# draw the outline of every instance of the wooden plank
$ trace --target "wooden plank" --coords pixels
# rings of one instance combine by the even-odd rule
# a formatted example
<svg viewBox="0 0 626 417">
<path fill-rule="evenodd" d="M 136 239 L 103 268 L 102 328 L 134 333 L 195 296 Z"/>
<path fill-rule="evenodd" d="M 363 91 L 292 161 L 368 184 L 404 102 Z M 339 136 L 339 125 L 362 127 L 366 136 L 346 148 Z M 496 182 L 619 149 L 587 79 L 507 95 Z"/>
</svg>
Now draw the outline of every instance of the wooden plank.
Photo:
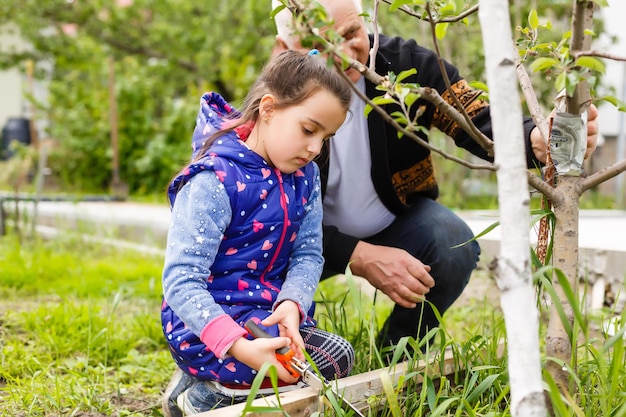
<svg viewBox="0 0 626 417">
<path fill-rule="evenodd" d="M 409 370 L 409 361 L 402 362 L 392 367 L 388 367 L 346 377 L 332 382 L 332 388 L 358 409 L 367 415 L 368 405 L 367 401 L 369 397 L 384 394 L 381 375 L 386 374 L 395 386 L 400 377 L 404 376 L 409 372 L 417 372 L 413 382 L 422 383 L 424 375 L 426 369 L 431 378 L 436 378 L 445 375 L 450 375 L 460 371 L 451 351 L 446 351 L 442 360 L 435 360 L 428 363 L 422 360 L 416 363 Z M 309 387 L 295 390 L 284 393 L 279 396 L 282 409 L 292 417 L 307 417 L 323 408 L 323 400 L 316 389 Z M 234 405 L 198 414 L 197 417 L 240 417 L 245 407 L 244 403 Z M 255 399 L 252 404 L 256 406 L 278 406 L 276 395 Z M 247 413 L 246 417 L 284 417 L 283 412 L 257 412 Z M 443 368 L 443 373 L 438 372 Z"/>
</svg>

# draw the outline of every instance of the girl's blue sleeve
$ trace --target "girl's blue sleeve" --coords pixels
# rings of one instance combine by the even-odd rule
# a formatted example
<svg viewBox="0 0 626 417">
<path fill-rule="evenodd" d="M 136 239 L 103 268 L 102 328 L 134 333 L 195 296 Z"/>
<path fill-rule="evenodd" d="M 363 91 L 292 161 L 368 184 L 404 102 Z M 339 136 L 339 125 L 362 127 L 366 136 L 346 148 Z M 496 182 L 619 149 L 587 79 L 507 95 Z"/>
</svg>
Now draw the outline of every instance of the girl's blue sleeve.
<svg viewBox="0 0 626 417">
<path fill-rule="evenodd" d="M 225 314 L 222 308 L 216 303 L 206 287 L 206 281 L 211 273 L 210 268 L 214 261 L 225 230 L 231 219 L 231 210 L 229 198 L 222 184 L 213 171 L 205 171 L 193 176 L 178 193 L 172 208 L 170 229 L 168 233 L 162 282 L 165 301 L 195 335 L 200 336 L 202 330 L 210 321 L 221 315 Z"/>
<path fill-rule="evenodd" d="M 307 213 L 299 230 L 292 250 L 286 279 L 278 296 L 275 306 L 286 300 L 291 300 L 299 304 L 301 311 L 305 314 L 309 311 L 321 276 L 324 262 L 322 254 L 322 217 L 323 213 L 321 197 L 321 189 L 319 171 L 316 165 L 313 191 L 307 203 Z"/>
</svg>

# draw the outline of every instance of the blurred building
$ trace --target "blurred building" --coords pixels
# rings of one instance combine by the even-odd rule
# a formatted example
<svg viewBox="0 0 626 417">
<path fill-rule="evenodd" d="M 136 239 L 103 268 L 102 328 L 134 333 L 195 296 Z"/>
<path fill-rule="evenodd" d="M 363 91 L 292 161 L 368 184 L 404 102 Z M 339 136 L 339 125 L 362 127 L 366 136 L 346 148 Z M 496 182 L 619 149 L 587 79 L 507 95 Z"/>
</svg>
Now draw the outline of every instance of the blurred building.
<svg viewBox="0 0 626 417">
<path fill-rule="evenodd" d="M 11 69 L 4 71 L 0 70 L 0 129 L 5 125 L 9 117 L 22 117 L 27 110 L 28 104 L 26 99 L 23 94 L 25 81 L 23 72 L 18 69 Z M 0 28 L 0 50 L 5 51 L 9 51 L 14 49 L 23 50 L 26 46 L 19 36 L 15 27 L 4 26 Z"/>
<path fill-rule="evenodd" d="M 0 156 L 6 157 L 9 144 L 5 142 L 11 138 L 4 138 L 4 132 L 10 131 L 18 135 L 12 138 L 24 143 L 34 143 L 39 139 L 44 139 L 48 121 L 40 114 L 36 114 L 35 107 L 28 98 L 29 96 L 34 98 L 36 102 L 45 105 L 48 95 L 47 81 L 37 80 L 33 75 L 35 69 L 33 61 L 28 61 L 8 70 L 0 70 L 0 130 L 3 134 L 0 138 Z M 0 52 L 23 52 L 28 50 L 31 46 L 20 37 L 18 28 L 12 25 L 2 25 L 0 29 Z M 37 62 L 37 70 L 49 73 L 52 69 L 52 62 Z M 21 131 L 16 133 L 15 127 L 28 125 L 27 142 Z"/>
</svg>

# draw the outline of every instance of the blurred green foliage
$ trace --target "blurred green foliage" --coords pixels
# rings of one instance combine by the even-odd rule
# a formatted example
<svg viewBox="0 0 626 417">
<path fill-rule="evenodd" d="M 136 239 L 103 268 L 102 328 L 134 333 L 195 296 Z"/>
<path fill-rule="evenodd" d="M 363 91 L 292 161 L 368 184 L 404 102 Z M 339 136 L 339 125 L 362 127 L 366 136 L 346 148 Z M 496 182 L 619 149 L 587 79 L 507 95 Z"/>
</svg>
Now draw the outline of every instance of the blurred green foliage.
<svg viewBox="0 0 626 417">
<path fill-rule="evenodd" d="M 29 45 L 20 49 L 0 48 L 0 69 L 15 67 L 25 72 L 33 62 L 34 75 L 48 90 L 47 97 L 39 102 L 30 97 L 36 110 L 34 117 L 49 122 L 46 134 L 56 142 L 47 162 L 61 189 L 72 192 L 107 192 L 112 178 L 112 161 L 109 78 L 111 74 L 108 59 L 113 59 L 114 91 L 117 105 L 119 141 L 119 176 L 133 195 L 161 194 L 170 179 L 190 156 L 190 139 L 201 94 L 210 90 L 218 92 L 236 105 L 242 100 L 271 51 L 275 36 L 269 1 L 248 0 L 236 2 L 213 0 L 198 3 L 179 0 L 0 0 L 0 35 L 13 31 Z M 445 37 L 437 39 L 428 21 L 393 8 L 390 2 L 380 2 L 378 22 L 381 32 L 415 38 L 422 45 L 439 50 L 443 58 L 455 64 L 468 81 L 485 81 L 484 60 L 479 22 L 476 13 L 445 28 Z M 559 38 L 568 27 L 571 16 L 571 0 L 553 0 L 528 2 L 510 0 L 511 14 L 515 26 L 528 26 L 527 18 L 532 8 L 537 8 L 541 21 L 552 20 L 553 32 L 542 30 L 541 36 Z M 554 82 L 539 73 L 532 74 L 537 92 L 546 108 L 550 108 Z M 468 176 L 463 167 L 442 165 L 438 171 L 444 196 L 447 183 L 454 182 L 454 172 L 460 170 L 462 179 Z M 477 1 L 449 0 L 434 3 L 451 15 L 461 13 Z M 424 16 L 424 1 L 413 1 L 412 10 L 418 15 Z M 374 15 L 371 2 L 364 1 L 364 10 L 370 23 Z M 450 186 L 458 190 L 458 183 Z"/>
<path fill-rule="evenodd" d="M 5 33 L 12 30 L 32 46 L 23 49 L 5 50 L 0 56 L 0 68 L 18 67 L 25 71 L 29 61 L 35 63 L 35 77 L 43 81 L 49 92 L 46 103 L 35 103 L 38 118 L 49 120 L 48 136 L 56 140 L 56 145 L 49 158 L 49 165 L 64 190 L 95 192 L 107 190 L 111 176 L 112 162 L 108 58 L 113 57 L 119 132 L 120 176 L 133 193 L 146 194 L 162 191 L 176 171 L 190 156 L 190 136 L 193 129 L 200 95 L 207 90 L 218 91 L 229 100 L 241 99 L 269 54 L 274 40 L 273 22 L 269 18 L 269 4 L 252 0 L 238 2 L 210 1 L 197 3 L 178 0 L 135 0 L 131 1 L 69 0 L 0 0 L 0 25 Z"/>
</svg>

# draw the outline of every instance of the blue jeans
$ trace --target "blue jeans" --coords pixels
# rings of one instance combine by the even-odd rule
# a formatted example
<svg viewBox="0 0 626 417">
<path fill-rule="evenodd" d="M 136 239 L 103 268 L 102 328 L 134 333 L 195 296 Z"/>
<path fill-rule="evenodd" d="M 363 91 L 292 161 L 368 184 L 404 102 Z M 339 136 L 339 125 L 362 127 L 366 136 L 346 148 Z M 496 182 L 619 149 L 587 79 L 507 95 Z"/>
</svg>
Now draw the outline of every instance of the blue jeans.
<svg viewBox="0 0 626 417">
<path fill-rule="evenodd" d="M 411 209 L 397 217 L 391 225 L 374 236 L 362 239 L 368 243 L 404 249 L 425 264 L 431 267 L 430 273 L 436 283 L 427 295 L 426 299 L 436 307 L 441 316 L 462 293 L 478 261 L 480 250 L 478 243 L 474 241 L 459 247 L 453 247 L 473 239 L 473 233 L 467 224 L 449 209 L 429 198 L 423 197 L 416 200 Z M 384 325 L 379 336 L 379 343 L 384 346 L 395 344 L 404 336 L 419 337 L 420 339 L 431 329 L 440 325 L 429 302 L 411 309 L 396 305 Z M 324 278 L 343 271 L 325 271 Z"/>
<path fill-rule="evenodd" d="M 238 396 L 232 397 L 215 390 L 204 381 L 196 381 L 187 394 L 189 402 L 194 408 L 196 412 L 204 412 L 224 407 L 247 401 L 247 396 Z"/>
</svg>

